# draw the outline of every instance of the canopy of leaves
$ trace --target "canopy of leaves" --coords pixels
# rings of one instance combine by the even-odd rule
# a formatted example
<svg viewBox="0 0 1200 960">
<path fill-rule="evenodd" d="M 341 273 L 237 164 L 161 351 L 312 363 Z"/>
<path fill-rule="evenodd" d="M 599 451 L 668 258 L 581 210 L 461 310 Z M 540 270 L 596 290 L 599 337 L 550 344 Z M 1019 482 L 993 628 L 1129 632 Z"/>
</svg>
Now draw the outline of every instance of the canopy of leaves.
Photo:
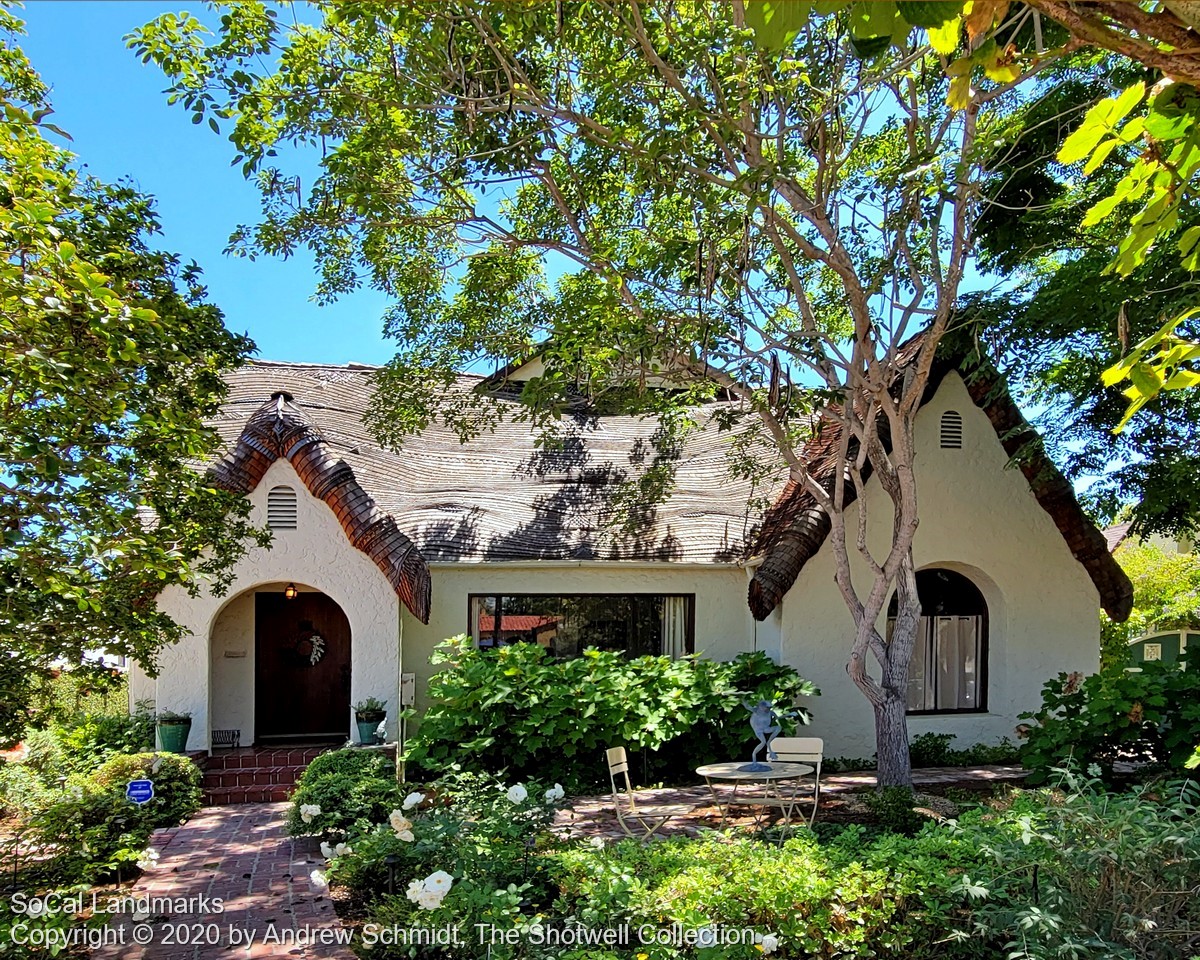
<svg viewBox="0 0 1200 960">
<path fill-rule="evenodd" d="M 43 136 L 48 106 L 42 82 L 13 41 L 21 25 L 5 12 L 0 18 L 5 40 L 0 62 L 0 230 L 6 255 L 0 263 L 0 462 L 0 642 L 6 655 L 0 659 L 0 737 L 18 733 L 31 682 L 55 660 L 79 663 L 86 650 L 107 649 L 153 667 L 155 651 L 178 636 L 180 628 L 156 610 L 155 597 L 168 584 L 197 589 L 201 576 L 221 577 L 250 533 L 241 498 L 216 492 L 192 465 L 213 455 L 217 437 L 206 425 L 224 394 L 223 373 L 239 364 L 253 344 L 225 330 L 219 310 L 206 302 L 198 270 L 147 246 L 146 237 L 158 228 L 151 201 L 129 186 L 101 183 L 78 172 L 71 155 Z"/>
<path fill-rule="evenodd" d="M 1073 479 L 1097 478 L 1085 493 L 1100 520 L 1106 522 L 1131 503 L 1137 531 L 1173 533 L 1193 529 L 1200 517 L 1200 447 L 1197 443 L 1200 401 L 1195 391 L 1163 391 L 1119 434 L 1112 433 L 1130 403 L 1120 384 L 1102 382 L 1102 375 L 1137 343 L 1159 331 L 1164 317 L 1175 316 L 1196 301 L 1195 275 L 1181 263 L 1174 239 L 1200 221 L 1189 202 L 1182 206 L 1182 219 L 1157 243 L 1148 247 L 1127 276 L 1108 269 L 1137 207 L 1123 207 L 1109 220 L 1080 226 L 1088 210 L 1115 187 L 1139 159 L 1136 150 L 1115 153 L 1087 179 L 1078 176 L 1079 164 L 1065 165 L 1057 159 L 1062 142 L 1075 134 L 1091 106 L 1138 82 L 1143 68 L 1114 57 L 1087 54 L 1070 59 L 1052 74 L 1044 95 L 1015 111 L 992 161 L 991 204 L 980 219 L 979 234 L 983 265 L 1006 280 L 1003 295 L 975 295 L 963 303 L 964 311 L 992 328 L 985 336 L 1034 411 L 1050 452 Z M 1186 320 L 1179 332 L 1196 334 L 1195 320 Z"/>
</svg>

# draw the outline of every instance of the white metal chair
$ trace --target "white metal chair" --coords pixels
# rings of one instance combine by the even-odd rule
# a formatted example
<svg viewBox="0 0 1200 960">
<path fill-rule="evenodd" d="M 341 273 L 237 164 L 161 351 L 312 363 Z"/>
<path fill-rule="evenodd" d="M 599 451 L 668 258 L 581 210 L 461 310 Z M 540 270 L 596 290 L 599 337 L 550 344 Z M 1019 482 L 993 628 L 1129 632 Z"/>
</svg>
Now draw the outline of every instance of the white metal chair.
<svg viewBox="0 0 1200 960">
<path fill-rule="evenodd" d="M 776 759 L 782 762 L 796 762 L 814 766 L 813 781 L 813 807 L 809 822 L 810 829 L 815 820 L 820 797 L 820 780 L 823 752 L 823 739 L 806 737 L 778 737 L 771 744 L 774 755 L 771 759 Z"/>
<path fill-rule="evenodd" d="M 618 821 L 627 835 L 643 841 L 648 839 L 671 819 L 689 814 L 694 807 L 686 804 L 666 805 L 639 805 L 630 782 L 628 758 L 624 746 L 607 749 L 606 755 L 610 776 L 614 806 Z M 631 829 L 630 823 L 636 824 L 642 832 L 641 837 Z M 623 789 L 619 788 L 618 781 L 623 778 Z"/>
</svg>

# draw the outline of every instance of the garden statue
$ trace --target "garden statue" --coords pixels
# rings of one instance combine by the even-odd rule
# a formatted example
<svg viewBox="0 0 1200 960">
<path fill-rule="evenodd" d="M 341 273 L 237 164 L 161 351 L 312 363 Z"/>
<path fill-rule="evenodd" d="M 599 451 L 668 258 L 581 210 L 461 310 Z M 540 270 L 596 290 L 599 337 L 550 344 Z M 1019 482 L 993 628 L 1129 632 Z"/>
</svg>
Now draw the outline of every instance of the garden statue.
<svg viewBox="0 0 1200 960">
<path fill-rule="evenodd" d="M 770 763 L 761 763 L 758 759 L 759 754 L 765 747 L 768 759 L 776 759 L 776 755 L 770 745 L 781 730 L 780 715 L 776 713 L 771 702 L 763 699 L 752 707 L 744 700 L 742 705 L 750 714 L 750 723 L 759 743 L 754 749 L 750 763 L 738 769 L 747 772 L 764 772 L 771 769 Z"/>
</svg>

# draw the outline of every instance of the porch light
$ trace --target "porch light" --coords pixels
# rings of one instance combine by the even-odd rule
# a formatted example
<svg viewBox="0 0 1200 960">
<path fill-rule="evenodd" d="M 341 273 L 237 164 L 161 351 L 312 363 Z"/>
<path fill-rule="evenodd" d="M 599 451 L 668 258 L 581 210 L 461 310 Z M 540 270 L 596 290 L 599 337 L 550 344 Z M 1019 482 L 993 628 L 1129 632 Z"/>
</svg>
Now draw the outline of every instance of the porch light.
<svg viewBox="0 0 1200 960">
<path fill-rule="evenodd" d="M 284 597 L 288 600 L 292 600 L 296 598 L 297 594 L 297 590 L 294 583 L 289 583 L 284 590 Z"/>
</svg>

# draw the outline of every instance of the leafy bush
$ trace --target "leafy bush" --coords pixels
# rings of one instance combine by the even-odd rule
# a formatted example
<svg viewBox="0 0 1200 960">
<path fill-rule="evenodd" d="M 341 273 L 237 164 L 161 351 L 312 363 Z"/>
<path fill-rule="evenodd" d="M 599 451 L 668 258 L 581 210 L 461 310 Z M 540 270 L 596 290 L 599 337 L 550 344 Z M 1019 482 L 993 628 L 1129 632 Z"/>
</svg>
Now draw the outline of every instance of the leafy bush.
<svg viewBox="0 0 1200 960">
<path fill-rule="evenodd" d="M 199 809 L 202 802 L 201 773 L 197 766 L 185 756 L 169 753 L 146 752 L 130 755 L 116 755 L 99 767 L 89 780 L 96 788 L 118 792 L 123 798 L 127 784 L 134 779 L 151 779 L 154 785 L 154 798 L 139 806 L 139 810 L 153 827 L 167 827 L 176 825 Z"/>
<path fill-rule="evenodd" d="M 19 762 L 0 761 L 0 813 L 7 816 L 27 817 L 43 809 L 54 801 L 56 790 L 48 785 L 27 763 Z"/>
<path fill-rule="evenodd" d="M 375 751 L 358 749 L 341 749 L 321 754 L 310 763 L 297 782 L 288 819 L 288 831 L 294 835 L 345 835 L 360 819 L 372 822 L 382 822 L 408 791 L 397 782 L 395 764 L 389 757 Z M 306 821 L 301 813 L 301 806 L 317 805 L 321 812 Z"/>
<path fill-rule="evenodd" d="M 621 744 L 633 751 L 644 751 L 644 773 L 653 779 L 690 778 L 693 767 L 711 760 L 748 755 L 754 741 L 742 701 L 765 699 L 791 707 L 797 697 L 816 695 L 816 688 L 790 668 L 777 665 L 762 653 L 743 654 L 731 662 L 647 656 L 629 659 L 618 653 L 588 649 L 579 658 L 556 660 L 536 644 L 516 644 L 494 650 L 477 650 L 468 637 L 456 637 L 440 645 L 432 661 L 444 666 L 429 682 L 430 703 L 405 759 L 436 772 L 455 762 L 468 770 L 501 772 L 517 779 L 531 776 L 583 787 L 604 781 L 603 750 Z M 809 723 L 808 713 L 800 711 L 799 722 Z"/>
<path fill-rule="evenodd" d="M 146 711 L 139 711 L 132 714 L 82 714 L 52 728 L 65 751 L 67 768 L 74 771 L 85 772 L 100 766 L 113 756 L 152 752 L 155 745 L 154 715 Z"/>
<path fill-rule="evenodd" d="M 1193 956 L 1200 937 L 1200 902 L 1194 892 L 1200 869 L 1200 789 L 1194 781 L 1142 785 L 1122 794 L 1105 791 L 1101 782 L 1066 775 L 1066 792 L 1021 796 L 996 829 L 989 830 L 981 846 L 984 867 L 963 878 L 963 887 L 975 903 L 974 920 L 980 930 L 1005 939 L 1007 955 L 1025 958 L 1124 958 L 1154 960 Z"/>
<path fill-rule="evenodd" d="M 887 830 L 908 836 L 915 834 L 926 823 L 926 818 L 914 810 L 914 792 L 906 787 L 895 786 L 867 792 L 862 795 L 867 806 L 878 819 L 881 826 Z"/>
<path fill-rule="evenodd" d="M 489 924 L 505 930 L 530 924 L 539 910 L 548 910 L 558 889 L 539 861 L 540 851 L 552 840 L 545 832 L 562 798 L 561 790 L 530 782 L 508 785 L 487 774 L 453 773 L 427 785 L 410 788 L 421 796 L 379 824 L 362 822 L 350 838 L 351 850 L 333 860 L 329 873 L 331 880 L 349 886 L 370 903 L 371 922 L 390 927 L 456 927 L 467 951 L 455 950 L 453 957 L 486 956 L 487 946 L 480 946 L 476 924 Z M 422 905 L 414 888 L 436 875 L 443 875 L 445 888 Z M 394 955 L 367 950 L 367 957 Z"/>
<path fill-rule="evenodd" d="M 113 757 L 90 776 L 77 775 L 69 781 L 67 791 L 34 818 L 30 824 L 32 836 L 52 858 L 48 870 L 56 875 L 95 883 L 111 877 L 139 860 L 154 828 L 174 826 L 197 810 L 201 803 L 200 770 L 185 757 L 160 752 Z M 124 795 L 129 780 L 145 778 L 153 779 L 155 797 L 143 805 L 134 804 Z"/>
<path fill-rule="evenodd" d="M 37 688 L 30 704 L 34 726 L 43 727 L 55 722 L 62 722 L 83 714 L 120 716 L 129 714 L 128 673 L 96 662 L 88 661 L 50 675 Z"/>
<path fill-rule="evenodd" d="M 978 743 L 964 749 L 954 749 L 951 745 L 956 738 L 955 734 L 942 734 L 929 732 L 914 737 L 909 745 L 912 767 L 969 766 L 1017 763 L 1020 757 L 1020 747 L 1005 738 L 993 745 Z"/>
<path fill-rule="evenodd" d="M 652 844 L 622 843 L 599 854 L 582 845 L 554 856 L 562 893 L 555 910 L 592 928 L 625 922 L 659 928 L 675 923 L 692 930 L 708 927 L 750 928 L 779 937 L 778 958 L 903 956 L 913 958 L 955 956 L 955 950 L 940 942 L 956 924 L 963 898 L 955 889 L 954 875 L 969 866 L 978 849 L 969 836 L 959 837 L 929 828 L 913 839 L 890 834 L 870 843 L 861 829 L 852 826 L 824 845 L 808 833 L 786 841 L 781 848 L 745 838 L 672 839 Z M 653 960 L 679 956 L 676 947 L 652 945 L 636 948 Z M 719 956 L 733 958 L 762 956 L 751 943 L 725 949 Z"/>
<path fill-rule="evenodd" d="M 1181 771 L 1194 746 L 1200 741 L 1200 670 L 1183 671 L 1177 665 L 1149 662 L 1138 672 L 1128 672 L 1120 666 L 1107 667 L 1090 676 L 1061 674 L 1044 686 L 1041 710 L 1021 716 L 1031 721 L 1021 753 L 1022 763 L 1033 772 L 1031 782 L 1045 782 L 1053 769 L 1071 763 L 1081 766 L 1095 763 L 1108 775 L 1116 759 L 1137 759 Z"/>
</svg>

